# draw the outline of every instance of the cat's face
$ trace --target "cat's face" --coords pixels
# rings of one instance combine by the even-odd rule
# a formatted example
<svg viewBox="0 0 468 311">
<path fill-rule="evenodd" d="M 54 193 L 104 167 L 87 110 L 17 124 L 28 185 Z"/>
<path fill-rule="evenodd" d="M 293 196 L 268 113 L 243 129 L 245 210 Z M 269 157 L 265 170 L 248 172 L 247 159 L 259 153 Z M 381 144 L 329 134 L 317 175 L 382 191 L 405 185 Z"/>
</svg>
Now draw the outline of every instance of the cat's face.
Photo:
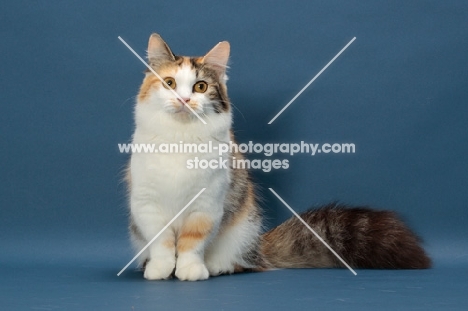
<svg viewBox="0 0 468 311">
<path fill-rule="evenodd" d="M 192 122 L 199 121 L 193 111 L 203 117 L 208 118 L 212 115 L 229 113 L 230 106 L 225 83 L 226 79 L 226 66 L 229 55 L 229 43 L 221 42 L 203 57 L 191 57 L 175 56 L 159 35 L 153 34 L 150 38 L 148 50 L 149 64 L 159 76 L 158 78 L 153 72 L 148 71 L 141 87 L 138 97 L 139 105 L 152 105 L 155 110 L 165 113 L 178 120 L 186 122 Z"/>
</svg>

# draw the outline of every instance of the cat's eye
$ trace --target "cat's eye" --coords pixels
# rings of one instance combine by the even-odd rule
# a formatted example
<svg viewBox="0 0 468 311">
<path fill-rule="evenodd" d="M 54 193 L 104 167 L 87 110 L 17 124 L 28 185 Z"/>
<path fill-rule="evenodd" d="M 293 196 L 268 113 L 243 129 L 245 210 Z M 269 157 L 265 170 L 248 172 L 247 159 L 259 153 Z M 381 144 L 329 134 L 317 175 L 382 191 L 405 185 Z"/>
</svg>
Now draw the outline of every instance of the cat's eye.
<svg viewBox="0 0 468 311">
<path fill-rule="evenodd" d="M 174 78 L 170 77 L 166 77 L 165 79 L 164 77 L 164 80 L 167 85 L 168 86 L 173 89 L 177 88 L 176 87 L 176 82 Z M 164 86 L 167 88 L 165 84 Z"/>
<path fill-rule="evenodd" d="M 207 83 L 203 81 L 198 81 L 200 82 L 195 83 L 193 87 L 193 91 L 199 93 L 205 93 L 208 87 L 208 85 Z"/>
</svg>

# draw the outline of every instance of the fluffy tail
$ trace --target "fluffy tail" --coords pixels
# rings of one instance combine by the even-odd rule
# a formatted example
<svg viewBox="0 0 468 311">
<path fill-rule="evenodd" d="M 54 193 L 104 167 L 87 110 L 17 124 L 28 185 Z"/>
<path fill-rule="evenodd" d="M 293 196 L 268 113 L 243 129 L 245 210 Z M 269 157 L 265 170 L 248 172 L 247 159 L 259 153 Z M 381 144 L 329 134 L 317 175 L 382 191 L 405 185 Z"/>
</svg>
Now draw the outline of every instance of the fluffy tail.
<svg viewBox="0 0 468 311">
<path fill-rule="evenodd" d="M 431 267 L 431 261 L 420 244 L 420 240 L 397 216 L 394 212 L 386 211 L 377 211 L 366 208 L 349 208 L 343 205 L 331 204 L 318 209 L 307 211 L 300 215 L 320 237 L 353 268 L 408 269 L 423 269 Z M 264 234 L 261 243 L 261 252 L 267 266 L 277 268 L 327 268 L 344 266 L 295 216 L 280 225 Z"/>
</svg>

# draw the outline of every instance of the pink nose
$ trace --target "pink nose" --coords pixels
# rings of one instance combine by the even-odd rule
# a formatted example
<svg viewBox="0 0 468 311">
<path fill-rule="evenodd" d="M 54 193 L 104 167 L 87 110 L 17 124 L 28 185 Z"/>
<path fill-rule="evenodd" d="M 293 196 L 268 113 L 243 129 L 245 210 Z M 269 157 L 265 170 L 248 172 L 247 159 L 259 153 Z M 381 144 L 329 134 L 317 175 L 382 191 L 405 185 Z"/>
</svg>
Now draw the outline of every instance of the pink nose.
<svg viewBox="0 0 468 311">
<path fill-rule="evenodd" d="M 183 103 L 186 102 L 184 103 L 188 103 L 190 100 L 190 98 L 182 98 L 182 100 L 179 98 L 178 97 L 179 102 Z M 183 102 L 182 101 L 183 99 Z"/>
</svg>

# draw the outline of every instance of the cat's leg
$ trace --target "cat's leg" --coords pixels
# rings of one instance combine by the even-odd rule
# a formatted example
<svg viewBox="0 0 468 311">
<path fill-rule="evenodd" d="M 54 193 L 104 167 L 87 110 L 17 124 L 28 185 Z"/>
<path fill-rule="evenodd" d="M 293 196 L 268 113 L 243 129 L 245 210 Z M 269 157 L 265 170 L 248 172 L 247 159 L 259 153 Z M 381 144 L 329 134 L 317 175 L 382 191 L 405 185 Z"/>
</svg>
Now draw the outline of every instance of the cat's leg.
<svg viewBox="0 0 468 311">
<path fill-rule="evenodd" d="M 149 280 L 167 279 L 171 277 L 174 270 L 176 261 L 175 256 L 175 239 L 173 231 L 169 228 L 167 228 L 166 231 L 161 234 L 149 247 L 150 257 L 146 264 L 144 273 L 144 277 Z"/>
<path fill-rule="evenodd" d="M 147 260 L 144 273 L 144 277 L 149 280 L 167 279 L 171 276 L 176 264 L 175 253 L 175 235 L 173 229 L 167 227 L 156 240 L 151 243 L 145 252 L 148 260 Z M 165 219 L 158 210 L 158 209 L 151 205 L 144 205 L 132 204 L 132 218 L 140 233 L 146 243 L 150 241 L 166 226 L 170 219 Z"/>
<path fill-rule="evenodd" d="M 134 220 L 132 215 L 130 215 L 130 227 L 129 225 L 130 236 L 134 252 L 138 253 L 146 246 L 147 242 L 144 237 L 143 237 L 139 228 L 136 224 Z M 138 265 L 138 267 L 144 269 L 145 266 L 150 257 L 148 249 L 145 249 L 140 255 L 137 259 Z"/>
<path fill-rule="evenodd" d="M 259 238 L 261 230 L 261 222 L 259 218 L 246 215 L 246 217 L 240 218 L 221 228 L 219 233 L 207 249 L 205 256 L 205 262 L 211 276 L 223 274 L 229 274 L 242 271 L 244 269 L 256 268 L 259 262 Z"/>
<path fill-rule="evenodd" d="M 220 217 L 204 212 L 200 212 L 193 212 L 185 219 L 178 236 L 177 243 L 177 261 L 175 275 L 181 280 L 190 280 L 188 281 L 204 280 L 209 277 L 209 273 L 204 263 L 204 254 L 206 245 L 208 244 L 212 236 L 216 233 Z"/>
</svg>

